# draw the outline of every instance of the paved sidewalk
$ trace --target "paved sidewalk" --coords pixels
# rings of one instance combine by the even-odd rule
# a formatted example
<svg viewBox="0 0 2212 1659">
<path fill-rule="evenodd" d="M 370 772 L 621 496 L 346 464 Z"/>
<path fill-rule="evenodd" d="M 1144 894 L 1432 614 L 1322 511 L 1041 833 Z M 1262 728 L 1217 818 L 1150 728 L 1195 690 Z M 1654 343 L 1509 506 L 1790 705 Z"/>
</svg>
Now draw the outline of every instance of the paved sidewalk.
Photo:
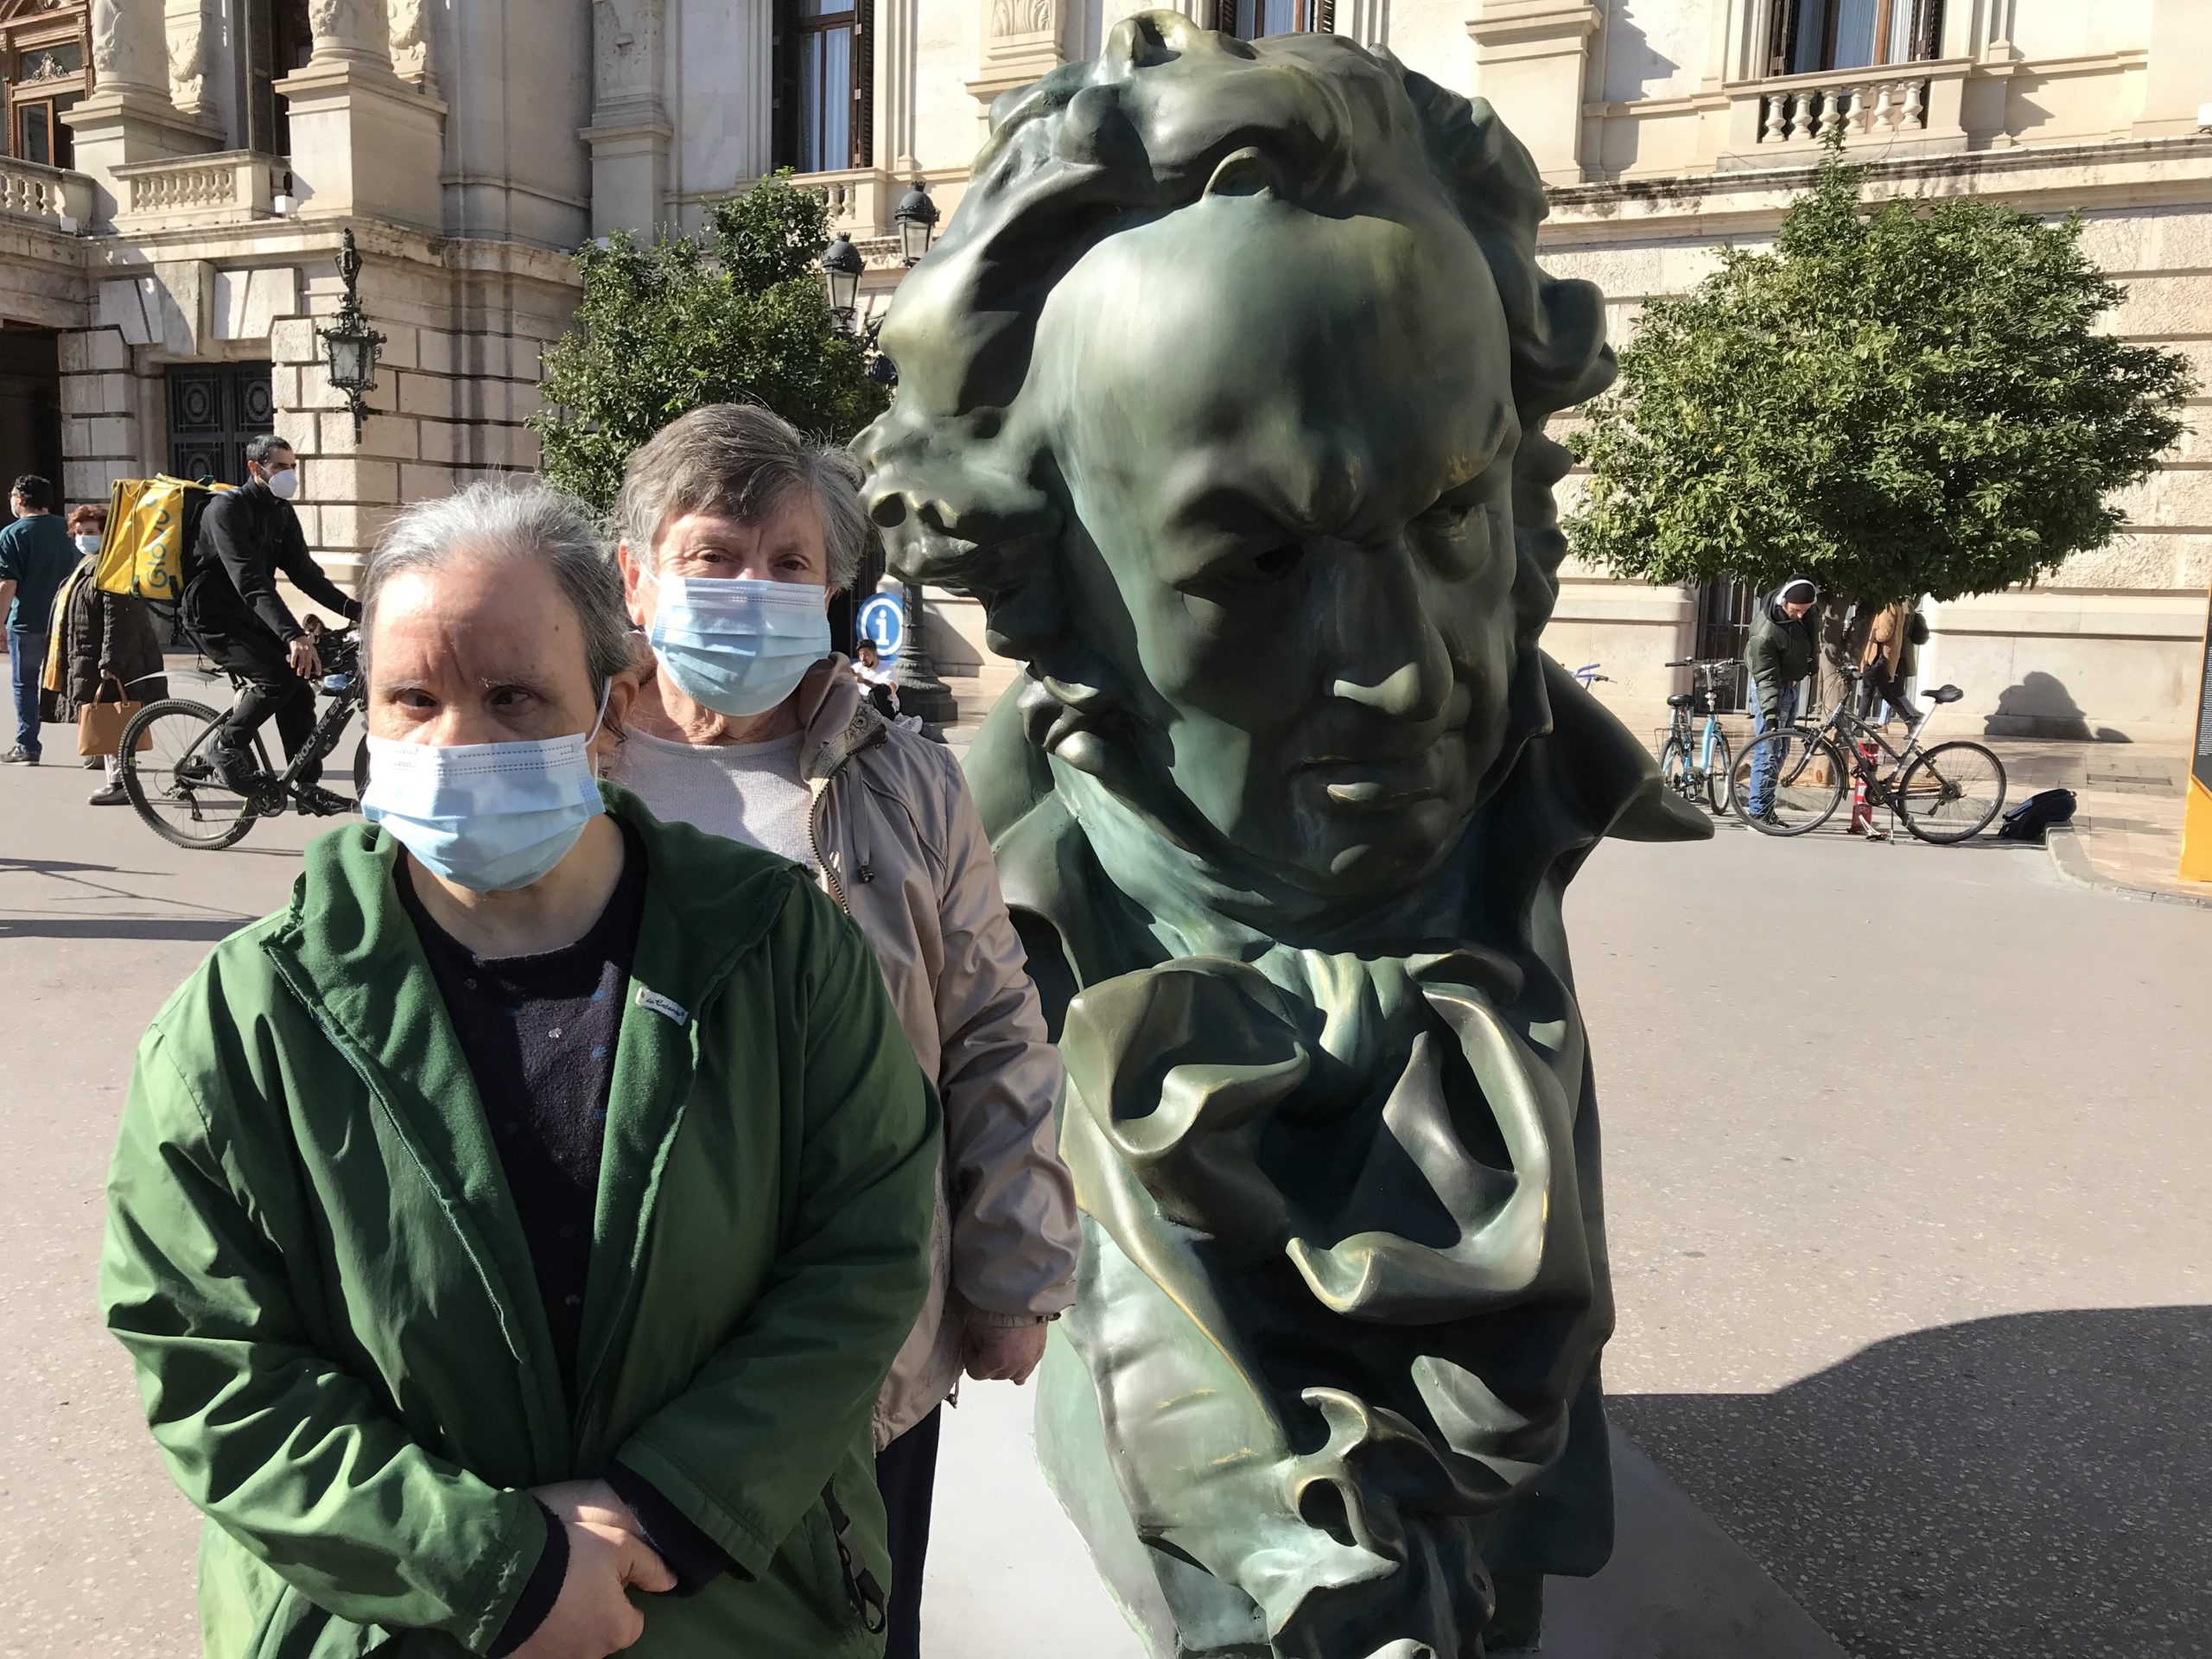
<svg viewBox="0 0 2212 1659">
<path fill-rule="evenodd" d="M 2181 824 L 2189 760 L 2183 743 L 2107 743 L 1993 738 L 1980 740 L 2000 756 L 2008 772 L 2008 807 L 2042 789 L 2071 788 L 2078 798 L 2071 826 L 2048 837 L 2051 854 L 2062 874 L 2079 883 L 2212 905 L 2212 883 L 2184 881 L 2177 874 L 2181 849 Z"/>
</svg>

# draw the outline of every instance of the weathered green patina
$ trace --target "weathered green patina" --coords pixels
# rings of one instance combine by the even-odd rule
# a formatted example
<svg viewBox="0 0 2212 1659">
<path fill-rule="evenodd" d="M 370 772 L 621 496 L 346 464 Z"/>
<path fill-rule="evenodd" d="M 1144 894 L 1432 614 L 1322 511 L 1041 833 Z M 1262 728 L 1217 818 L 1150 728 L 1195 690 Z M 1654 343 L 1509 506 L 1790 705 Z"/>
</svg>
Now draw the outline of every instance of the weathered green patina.
<svg viewBox="0 0 2212 1659">
<path fill-rule="evenodd" d="M 894 407 L 862 436 L 871 509 L 899 574 L 979 596 L 998 649 L 1029 667 L 970 751 L 969 772 L 1070 1068 L 1062 1139 L 1085 1215 L 1081 1298 L 1046 1363 L 1039 1434 L 1049 1471 L 1112 1586 L 1160 1656 L 1477 1656 L 1499 1576 L 1596 1571 L 1610 1549 L 1611 1506 L 1597 1362 L 1611 1323 L 1593 1097 L 1560 911 L 1565 883 L 1602 836 L 1689 837 L 1705 825 L 1661 790 L 1641 746 L 1538 650 L 1562 551 L 1551 497 L 1567 456 L 1540 429 L 1611 378 L 1596 289 L 1545 277 L 1533 258 L 1542 191 L 1526 153 L 1488 111 L 1337 36 L 1301 35 L 1244 43 L 1154 12 L 1119 24 L 1103 54 L 1003 99 L 953 224 L 900 289 L 882 336 L 902 376 Z"/>
</svg>

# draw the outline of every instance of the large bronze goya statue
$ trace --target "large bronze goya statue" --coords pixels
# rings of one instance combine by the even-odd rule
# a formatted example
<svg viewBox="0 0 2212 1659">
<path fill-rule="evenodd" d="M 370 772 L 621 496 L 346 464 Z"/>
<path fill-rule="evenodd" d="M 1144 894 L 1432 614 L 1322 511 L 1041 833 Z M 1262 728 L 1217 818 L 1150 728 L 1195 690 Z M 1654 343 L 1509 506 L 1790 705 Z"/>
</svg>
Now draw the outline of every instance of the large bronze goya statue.
<svg viewBox="0 0 2212 1659">
<path fill-rule="evenodd" d="M 1610 1550 L 1612 1515 L 1597 1360 L 1612 1324 L 1590 1065 L 1567 960 L 1561 891 L 1598 839 L 1705 834 L 1661 789 L 1640 745 L 1538 650 L 1563 550 L 1551 494 L 1567 458 L 1541 427 L 1611 378 L 1599 292 L 1536 268 L 1541 187 L 1527 154 L 1489 111 L 1339 37 L 1300 34 L 1244 43 L 1159 11 L 1117 25 L 1103 54 L 1003 98 L 950 229 L 900 287 L 882 335 L 901 375 L 894 407 L 862 437 L 871 508 L 899 574 L 980 598 L 995 648 L 1027 669 L 974 744 L 968 767 L 1070 1071 L 1062 1137 L 1084 1214 L 1081 1294 L 1045 1367 L 1039 1448 L 1109 1584 L 1159 1656 L 1479 1656 L 1498 1579 L 1525 1595 L 1539 1573 L 1594 1573 Z"/>
</svg>

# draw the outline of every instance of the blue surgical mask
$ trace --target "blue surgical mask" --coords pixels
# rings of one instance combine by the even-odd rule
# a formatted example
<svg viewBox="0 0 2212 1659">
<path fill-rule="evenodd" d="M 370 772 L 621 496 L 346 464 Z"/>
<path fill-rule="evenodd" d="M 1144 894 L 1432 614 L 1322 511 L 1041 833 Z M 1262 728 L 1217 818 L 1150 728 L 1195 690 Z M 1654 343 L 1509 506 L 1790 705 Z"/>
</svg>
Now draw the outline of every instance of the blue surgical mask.
<svg viewBox="0 0 2212 1659">
<path fill-rule="evenodd" d="M 826 610 L 827 591 L 823 586 L 742 578 L 660 576 L 646 572 L 661 590 L 648 637 L 661 666 L 679 691 L 708 709 L 729 716 L 750 716 L 772 709 L 791 695 L 809 668 L 831 652 Z"/>
<path fill-rule="evenodd" d="M 548 740 L 447 746 L 368 737 L 369 780 L 360 803 L 364 818 L 382 825 L 433 874 L 474 892 L 508 891 L 529 886 L 550 873 L 568 855 L 591 819 L 605 811 L 588 750 L 604 716 L 607 692 L 602 691 L 599 718 L 589 733 Z"/>
</svg>

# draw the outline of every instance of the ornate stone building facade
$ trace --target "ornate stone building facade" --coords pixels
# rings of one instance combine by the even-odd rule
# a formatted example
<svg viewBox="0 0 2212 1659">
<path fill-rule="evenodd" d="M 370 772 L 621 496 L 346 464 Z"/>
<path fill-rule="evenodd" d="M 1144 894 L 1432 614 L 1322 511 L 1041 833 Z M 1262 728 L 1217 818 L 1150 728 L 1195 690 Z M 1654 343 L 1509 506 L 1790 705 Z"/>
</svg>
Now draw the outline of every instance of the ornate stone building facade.
<svg viewBox="0 0 2212 1659">
<path fill-rule="evenodd" d="M 590 234 L 697 224 L 709 203 L 785 165 L 817 184 L 868 260 L 871 302 L 880 304 L 900 274 L 891 210 L 916 176 L 950 211 L 994 98 L 1099 46 L 1135 0 L 0 0 L 8 157 L 0 161 L 0 470 L 58 467 L 73 499 L 159 466 L 224 472 L 248 432 L 274 424 L 302 444 L 309 537 L 342 572 L 399 501 L 533 461 L 539 353 L 574 304 L 568 251 Z M 1495 103 L 1535 152 L 1554 193 L 1542 249 L 1554 270 L 1599 282 L 1624 337 L 1644 300 L 1695 283 L 1723 245 L 1760 245 L 1807 179 L 1821 130 L 1845 124 L 1881 194 L 1991 194 L 2047 213 L 2082 213 L 2093 252 L 2131 291 L 2117 327 L 2199 358 L 2212 392 L 2212 4 L 2206 0 L 1180 0 L 1185 10 L 1246 35 L 1306 29 L 1339 31 Z M 2035 588 L 1936 607 L 1923 677 L 1956 680 L 1994 728 L 2171 736 L 2186 723 L 2212 554 L 2212 400 L 2164 469 L 2130 499 L 2127 533 Z M 1651 588 L 1571 567 L 1548 640 L 1564 661 L 1603 661 L 1616 697 L 1641 709 L 1673 690 L 1665 660 L 1731 647 L 1744 596 Z M 364 251 L 363 304 L 389 341 L 361 439 L 317 363 L 315 321 L 337 306 L 334 253 L 346 226 Z M 931 638 L 971 705 L 1002 680 L 968 607 L 945 604 Z"/>
</svg>

